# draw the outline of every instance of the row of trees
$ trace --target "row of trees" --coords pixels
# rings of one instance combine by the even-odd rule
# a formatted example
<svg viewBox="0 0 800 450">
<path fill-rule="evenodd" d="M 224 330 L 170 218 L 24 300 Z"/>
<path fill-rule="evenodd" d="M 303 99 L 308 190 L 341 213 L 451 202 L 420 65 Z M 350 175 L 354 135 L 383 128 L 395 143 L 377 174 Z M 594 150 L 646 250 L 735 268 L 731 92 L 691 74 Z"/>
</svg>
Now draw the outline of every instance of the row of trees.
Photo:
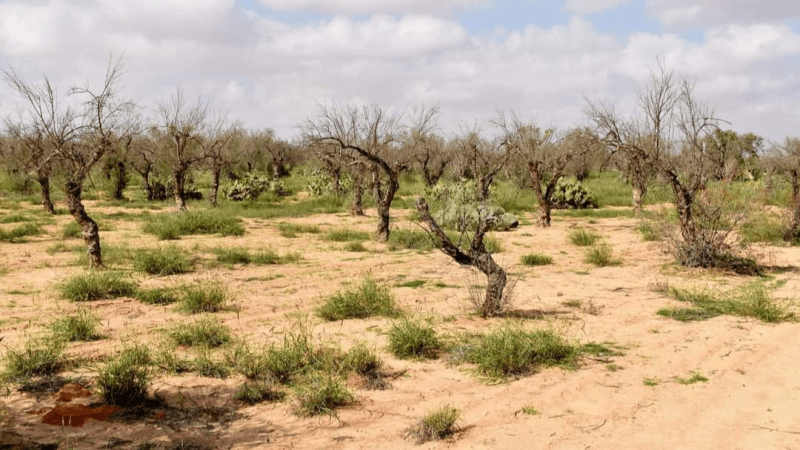
<svg viewBox="0 0 800 450">
<path fill-rule="evenodd" d="M 472 231 L 470 249 L 465 251 L 449 241 L 430 213 L 424 200 L 417 202 L 418 211 L 440 247 L 460 263 L 475 266 L 490 278 L 485 302 L 500 305 L 505 282 L 482 242 L 484 234 L 499 220 L 489 207 L 493 181 L 501 174 L 534 191 L 539 203 L 538 225 L 548 227 L 558 180 L 571 173 L 581 180 L 591 169 L 601 170 L 614 164 L 632 185 L 634 209 L 641 215 L 648 188 L 658 176 L 672 189 L 680 224 L 682 262 L 688 265 L 712 265 L 718 256 L 708 248 L 721 237 L 696 223 L 695 202 L 710 180 L 729 180 L 764 173 L 767 179 L 778 172 L 786 173 L 793 186 L 793 216 L 786 233 L 786 239 L 800 238 L 800 139 L 789 139 L 782 145 L 766 145 L 760 137 L 723 130 L 725 122 L 695 97 L 693 83 L 663 68 L 653 74 L 650 84 L 637 91 L 637 110 L 622 117 L 611 104 L 587 99 L 585 113 L 592 126 L 561 131 L 540 126 L 507 110 L 488 123 L 488 134 L 478 125 L 461 125 L 458 132 L 448 140 L 441 135 L 438 107 L 421 107 L 398 114 L 375 105 L 320 105 L 317 114 L 301 123 L 301 140 L 291 143 L 277 139 L 270 130 L 250 132 L 200 100 L 188 103 L 180 89 L 159 104 L 151 118 L 145 120 L 136 104 L 119 96 L 115 89 L 124 68 L 120 61 L 111 63 L 99 90 L 86 85 L 71 88 L 63 98 L 48 78 L 38 84 L 26 81 L 11 69 L 5 72 L 6 81 L 22 98 L 26 106 L 16 116 L 7 118 L 2 148 L 4 159 L 21 172 L 31 174 L 40 185 L 44 209 L 55 212 L 50 195 L 52 174 L 60 174 L 70 213 L 82 227 L 92 267 L 103 267 L 97 225 L 86 212 L 81 199 L 82 188 L 93 167 L 102 161 L 106 172 L 117 180 L 114 197 L 122 197 L 129 166 L 140 175 L 149 200 L 155 196 L 153 178 L 169 178 L 178 211 L 187 209 L 187 180 L 192 169 L 203 168 L 211 173 L 210 203 L 216 206 L 222 177 L 269 169 L 274 179 L 288 175 L 290 167 L 302 159 L 312 158 L 332 177 L 337 193 L 342 172 L 349 173 L 353 181 L 352 214 L 363 214 L 362 194 L 371 191 L 377 211 L 376 240 L 385 242 L 390 236 L 390 207 L 400 187 L 402 173 L 417 167 L 428 186 L 434 186 L 447 174 L 456 179 L 474 179 L 476 208 L 480 219 Z"/>
</svg>

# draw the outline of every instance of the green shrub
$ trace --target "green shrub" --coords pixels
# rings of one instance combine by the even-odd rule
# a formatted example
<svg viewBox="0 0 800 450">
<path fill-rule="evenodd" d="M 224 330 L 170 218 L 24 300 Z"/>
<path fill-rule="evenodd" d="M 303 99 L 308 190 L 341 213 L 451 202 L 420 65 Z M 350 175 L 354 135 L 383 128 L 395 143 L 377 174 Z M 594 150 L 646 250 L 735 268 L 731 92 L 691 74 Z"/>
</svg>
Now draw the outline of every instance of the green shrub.
<svg viewBox="0 0 800 450">
<path fill-rule="evenodd" d="M 299 402 L 299 406 L 297 410 L 298 415 L 305 416 L 328 415 L 336 417 L 336 410 L 338 407 L 345 406 L 354 402 L 355 398 L 347 387 L 345 380 L 340 377 L 330 374 L 326 374 L 314 372 L 301 384 L 297 388 L 297 397 Z"/>
<path fill-rule="evenodd" d="M 598 267 L 617 266 L 621 265 L 622 261 L 620 259 L 614 258 L 611 246 L 607 244 L 601 244 L 590 247 L 586 251 L 584 260 L 587 264 L 591 264 Z"/>
<path fill-rule="evenodd" d="M 159 214 L 152 217 L 145 224 L 143 230 L 147 233 L 153 234 L 162 240 L 172 240 L 184 235 L 220 234 L 224 236 L 242 236 L 245 231 L 241 219 L 221 209 L 212 209 L 209 210 L 186 211 L 176 215 L 172 214 Z"/>
<path fill-rule="evenodd" d="M 220 311 L 225 307 L 229 299 L 229 293 L 223 284 L 218 282 L 207 282 L 185 285 L 179 288 L 181 296 L 180 307 L 183 311 L 193 314 L 200 313 L 211 313 Z"/>
<path fill-rule="evenodd" d="M 568 237 L 570 241 L 573 245 L 580 246 L 592 246 L 600 239 L 600 235 L 592 230 L 588 230 L 584 228 L 575 228 L 568 233 Z"/>
<path fill-rule="evenodd" d="M 710 289 L 669 287 L 664 293 L 677 300 L 691 304 L 693 308 L 666 308 L 659 310 L 656 314 L 682 321 L 704 320 L 723 315 L 729 315 L 745 317 L 753 317 L 768 323 L 777 323 L 791 319 L 794 315 L 785 304 L 781 305 L 772 299 L 769 290 L 762 283 L 755 283 L 736 288 L 726 293 L 721 293 Z"/>
<path fill-rule="evenodd" d="M 521 264 L 528 266 L 534 266 L 549 265 L 553 263 L 553 260 L 551 256 L 535 253 L 531 254 L 521 256 Z"/>
<path fill-rule="evenodd" d="M 465 361 L 475 364 L 477 374 L 489 380 L 501 380 L 513 375 L 523 375 L 531 373 L 541 366 L 558 366 L 570 368 L 574 366 L 580 353 L 579 347 L 570 344 L 552 331 L 546 330 L 527 331 L 518 326 L 507 324 L 486 334 L 473 337 L 461 346 L 456 346 L 455 351 L 461 352 Z"/>
<path fill-rule="evenodd" d="M 330 297 L 320 306 L 316 310 L 317 315 L 325 320 L 332 321 L 356 318 L 364 318 L 376 316 L 396 317 L 399 313 L 395 304 L 395 300 L 388 286 L 380 285 L 371 277 L 367 277 L 359 284 L 351 288 L 342 290 Z"/>
<path fill-rule="evenodd" d="M 98 333 L 97 328 L 101 321 L 96 315 L 85 309 L 80 309 L 77 314 L 73 315 L 56 318 L 49 326 L 55 335 L 64 338 L 71 342 L 76 341 L 92 341 L 100 339 L 101 335 Z"/>
<path fill-rule="evenodd" d="M 290 195 L 281 182 L 267 177 L 254 176 L 249 174 L 241 179 L 235 181 L 229 188 L 224 191 L 225 196 L 228 200 L 235 201 L 245 201 L 243 200 L 255 201 L 263 192 L 268 192 L 277 197 Z"/>
<path fill-rule="evenodd" d="M 22 349 L 8 348 L 3 358 L 5 368 L 4 373 L 5 378 L 17 380 L 28 379 L 32 377 L 47 376 L 58 373 L 65 365 L 65 359 L 63 353 L 66 348 L 66 340 L 59 336 L 48 335 L 35 338 L 29 338 Z"/>
<path fill-rule="evenodd" d="M 25 242 L 25 237 L 43 234 L 41 229 L 37 224 L 31 223 L 23 223 L 23 224 L 16 226 L 8 231 L 0 229 L 0 241 L 12 243 Z"/>
<path fill-rule="evenodd" d="M 148 390 L 152 377 L 152 371 L 148 365 L 143 363 L 135 352 L 124 352 L 105 364 L 99 371 L 96 383 L 103 402 L 112 405 L 126 407 L 135 406 L 144 402 L 148 397 Z"/>
<path fill-rule="evenodd" d="M 212 348 L 221 346 L 231 341 L 231 336 L 230 329 L 219 321 L 219 319 L 211 317 L 204 317 L 192 323 L 182 323 L 177 325 L 167 332 L 170 339 L 176 344 L 191 347 L 198 346 Z"/>
<path fill-rule="evenodd" d="M 153 275 L 170 275 L 186 273 L 191 271 L 193 267 L 193 263 L 187 258 L 183 250 L 175 246 L 168 246 L 151 249 L 144 249 L 136 251 L 133 255 L 133 267 L 137 271 Z"/>
<path fill-rule="evenodd" d="M 134 295 L 136 299 L 145 304 L 154 304 L 163 305 L 175 303 L 178 299 L 177 291 L 175 289 L 167 288 L 153 288 L 149 289 L 138 289 Z"/>
<path fill-rule="evenodd" d="M 266 401 L 268 402 L 284 400 L 285 394 L 276 388 L 274 384 L 264 381 L 256 381 L 254 382 L 246 382 L 241 385 L 234 396 L 234 399 L 251 405 Z"/>
<path fill-rule="evenodd" d="M 134 295 L 137 288 L 136 284 L 126 279 L 121 273 L 115 272 L 98 272 L 92 271 L 82 274 L 74 275 L 61 284 L 59 288 L 63 297 L 72 301 L 90 301 L 130 296 Z"/>
<path fill-rule="evenodd" d="M 409 434 L 416 439 L 418 445 L 429 441 L 445 439 L 456 432 L 456 423 L 461 415 L 461 411 L 450 405 L 445 405 L 426 414 L 416 426 L 412 427 Z"/>
<path fill-rule="evenodd" d="M 435 358 L 443 346 L 439 339 L 435 330 L 431 324 L 426 324 L 406 318 L 403 318 L 393 323 L 388 333 L 389 347 L 390 351 L 396 356 L 400 358 L 409 358 L 413 357 L 422 358 Z"/>
</svg>

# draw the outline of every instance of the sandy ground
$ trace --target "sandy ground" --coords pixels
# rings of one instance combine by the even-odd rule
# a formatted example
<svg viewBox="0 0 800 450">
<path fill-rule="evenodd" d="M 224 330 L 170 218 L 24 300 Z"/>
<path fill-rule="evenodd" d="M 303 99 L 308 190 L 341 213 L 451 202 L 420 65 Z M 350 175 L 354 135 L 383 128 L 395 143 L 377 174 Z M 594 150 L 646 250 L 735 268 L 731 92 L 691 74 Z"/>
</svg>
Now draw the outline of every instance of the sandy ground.
<svg viewBox="0 0 800 450">
<path fill-rule="evenodd" d="M 463 367 L 452 367 L 442 360 L 424 362 L 397 360 L 384 348 L 388 319 L 350 320 L 326 324 L 315 319 L 314 333 L 320 339 L 347 347 L 361 340 L 375 345 L 384 361 L 395 371 L 407 371 L 384 392 L 354 388 L 358 403 L 340 410 L 338 419 L 297 417 L 293 401 L 242 407 L 230 401 L 241 378 L 220 380 L 188 375 L 157 378 L 153 388 L 172 402 L 203 407 L 238 407 L 222 424 L 199 417 L 174 430 L 157 422 L 128 424 L 117 421 L 89 421 L 78 429 L 42 424 L 42 413 L 55 405 L 53 395 L 16 392 L 14 385 L 0 400 L 0 424 L 37 441 L 73 442 L 73 449 L 134 448 L 143 441 L 164 442 L 197 439 L 220 448 L 366 449 L 387 448 L 518 449 L 674 449 L 800 449 L 800 329 L 798 324 L 769 325 L 753 320 L 725 316 L 702 322 L 683 323 L 656 316 L 655 311 L 674 302 L 652 290 L 654 284 L 733 286 L 753 279 L 710 272 L 678 270 L 655 244 L 642 242 L 632 219 L 558 219 L 549 230 L 526 225 L 512 232 L 496 233 L 504 249 L 497 259 L 518 278 L 514 308 L 547 313 L 544 318 L 525 321 L 529 327 L 555 327 L 577 342 L 613 342 L 624 347 L 625 355 L 606 361 L 588 358 L 579 370 L 547 369 L 530 376 L 491 386 L 476 379 Z M 270 245 L 280 252 L 300 251 L 304 260 L 287 265 L 202 269 L 177 277 L 139 277 L 143 285 L 164 285 L 196 279 L 222 280 L 235 295 L 240 310 L 217 314 L 239 336 L 254 342 L 274 341 L 297 317 L 309 313 L 326 296 L 368 273 L 389 284 L 418 279 L 430 281 L 422 288 L 392 288 L 403 310 L 436 317 L 439 330 L 449 332 L 485 330 L 501 321 L 477 319 L 465 310 L 471 277 L 441 252 L 388 251 L 384 244 L 364 243 L 373 253 L 351 253 L 310 233 L 291 239 L 279 236 L 277 222 L 318 223 L 322 228 L 345 227 L 372 232 L 375 222 L 374 211 L 366 218 L 323 214 L 303 219 L 247 220 L 247 234 L 241 237 L 189 236 L 175 243 L 184 247 L 244 246 L 255 249 Z M 60 240 L 52 236 L 71 218 L 59 215 L 58 224 L 46 227 L 49 233 L 22 244 L 0 243 L 0 315 L 1 344 L 17 346 L 56 316 L 79 308 L 60 298 L 54 286 L 64 278 L 84 270 L 74 265 L 76 252 L 47 255 L 46 248 Z M 102 332 L 110 338 L 96 342 L 71 344 L 68 354 L 96 361 L 119 350 L 122 341 L 154 342 L 168 324 L 191 319 L 170 307 L 148 306 L 127 298 L 86 304 L 103 318 Z M 449 403 L 462 410 L 461 431 L 452 439 L 418 445 L 404 435 L 428 410 Z M 583 249 L 567 243 L 567 231 L 578 223 L 598 231 L 624 261 L 621 267 L 596 268 L 583 263 Z M 800 298 L 800 248 L 763 248 L 762 263 L 792 269 L 774 275 L 788 281 L 774 292 L 775 296 Z M 160 245 L 152 236 L 141 234 L 139 222 L 117 221 L 102 236 L 104 243 L 137 247 Z M 535 251 L 553 256 L 554 265 L 532 268 L 519 265 L 520 256 Z M 710 381 L 688 385 L 678 383 L 676 378 L 689 376 L 696 370 Z M 93 371 L 89 364 L 72 373 L 90 382 Z M 414 227 L 402 219 L 409 211 L 395 211 L 396 227 Z M 87 211 L 115 212 L 121 209 L 88 206 Z M 521 414 L 524 406 L 535 406 L 540 415 Z M 562 305 L 566 300 L 581 300 L 581 309 Z M 454 286 L 440 289 L 431 285 L 438 280 Z M 644 379 L 659 379 L 658 386 L 645 386 Z M 89 405 L 97 397 L 72 400 Z"/>
</svg>

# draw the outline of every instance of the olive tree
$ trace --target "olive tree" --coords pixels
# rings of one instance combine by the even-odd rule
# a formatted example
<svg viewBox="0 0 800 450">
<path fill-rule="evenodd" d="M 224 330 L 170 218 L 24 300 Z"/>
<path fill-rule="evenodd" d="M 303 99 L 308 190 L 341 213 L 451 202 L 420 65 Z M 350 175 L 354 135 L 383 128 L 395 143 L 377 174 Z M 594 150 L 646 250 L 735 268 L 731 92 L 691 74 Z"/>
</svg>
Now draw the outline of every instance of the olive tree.
<svg viewBox="0 0 800 450">
<path fill-rule="evenodd" d="M 389 112 L 377 105 L 367 105 L 363 106 L 349 105 L 342 109 L 333 104 L 330 106 L 320 105 L 318 116 L 303 123 L 302 128 L 305 139 L 312 145 L 332 145 L 336 151 L 360 158 L 366 163 L 372 174 L 373 189 L 378 217 L 376 236 L 377 241 L 384 242 L 388 240 L 390 235 L 390 207 L 396 193 L 399 189 L 399 175 L 409 167 L 400 157 L 398 137 L 401 130 L 401 116 Z"/>
<path fill-rule="evenodd" d="M 792 189 L 792 209 L 790 221 L 784 236 L 786 241 L 795 241 L 800 240 L 800 138 L 794 137 L 790 137 L 785 140 L 783 145 L 778 148 L 780 152 L 779 157 L 780 167 L 788 176 Z"/>
</svg>

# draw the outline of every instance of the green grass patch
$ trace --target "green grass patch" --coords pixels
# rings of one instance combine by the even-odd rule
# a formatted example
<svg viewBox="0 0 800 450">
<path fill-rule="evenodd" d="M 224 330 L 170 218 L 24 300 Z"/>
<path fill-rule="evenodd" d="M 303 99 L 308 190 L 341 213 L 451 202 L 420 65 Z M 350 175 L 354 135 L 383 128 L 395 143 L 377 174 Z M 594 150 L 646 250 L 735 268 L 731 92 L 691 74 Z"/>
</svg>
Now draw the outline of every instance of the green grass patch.
<svg viewBox="0 0 800 450">
<path fill-rule="evenodd" d="M 693 372 L 691 377 L 685 378 L 679 378 L 681 377 L 676 378 L 676 382 L 682 385 L 689 385 L 702 382 L 703 383 L 710 381 L 708 378 L 697 372 Z"/>
<path fill-rule="evenodd" d="M 22 214 L 17 213 L 13 213 L 0 217 L 0 224 L 20 223 L 29 222 L 34 222 L 38 219 Z"/>
<path fill-rule="evenodd" d="M 319 234 L 321 231 L 319 226 L 315 225 L 297 224 L 285 223 L 281 223 L 277 225 L 279 232 L 282 237 L 291 238 L 296 238 L 300 234 Z"/>
<path fill-rule="evenodd" d="M 399 283 L 395 284 L 395 288 L 396 287 L 420 288 L 426 284 L 426 280 L 418 279 L 416 280 L 412 280 Z"/>
<path fill-rule="evenodd" d="M 158 214 L 151 217 L 144 223 L 143 231 L 156 236 L 162 240 L 173 240 L 185 235 L 196 235 L 219 234 L 223 236 L 240 236 L 244 234 L 245 230 L 241 219 L 219 208 L 205 210 L 188 211 L 178 214 Z"/>
<path fill-rule="evenodd" d="M 135 406 L 144 402 L 148 397 L 148 389 L 153 376 L 151 367 L 149 365 L 149 354 L 146 360 L 143 352 L 136 351 L 123 351 L 116 357 L 106 363 L 99 371 L 95 382 L 102 400 L 105 404 L 127 407 Z"/>
<path fill-rule="evenodd" d="M 554 217 L 586 218 L 594 219 L 615 218 L 635 218 L 635 213 L 633 209 L 566 209 L 564 210 L 554 210 L 552 213 Z"/>
<path fill-rule="evenodd" d="M 348 242 L 344 245 L 343 249 L 344 251 L 353 252 L 367 252 L 368 250 L 363 244 L 363 243 L 358 241 L 354 241 L 352 242 Z"/>
<path fill-rule="evenodd" d="M 247 404 L 253 405 L 258 403 L 280 401 L 284 399 L 286 394 L 278 389 L 273 383 L 267 381 L 259 380 L 257 381 L 248 381 L 242 384 L 234 395 L 234 400 L 240 401 Z"/>
<path fill-rule="evenodd" d="M 40 235 L 43 231 L 36 223 L 24 223 L 14 227 L 9 230 L 0 229 L 0 241 L 12 243 L 21 243 L 26 241 L 26 237 Z"/>
<path fill-rule="evenodd" d="M 175 326 L 167 331 L 167 335 L 175 344 L 190 347 L 197 347 L 216 348 L 231 342 L 232 338 L 230 329 L 219 321 L 219 319 L 212 317 L 204 317 L 191 323 L 182 323 Z"/>
<path fill-rule="evenodd" d="M 612 247 L 607 244 L 602 244 L 598 245 L 595 245 L 585 250 L 584 262 L 599 267 L 618 266 L 622 265 L 622 260 L 614 257 Z"/>
<path fill-rule="evenodd" d="M 409 435 L 416 439 L 417 444 L 422 444 L 426 442 L 445 439 L 453 434 L 457 431 L 456 424 L 461 415 L 461 411 L 450 405 L 445 405 L 429 412 L 420 421 L 420 422 L 409 430 Z"/>
<path fill-rule="evenodd" d="M 536 266 L 549 265 L 553 263 L 552 257 L 544 254 L 532 253 L 534 254 L 523 255 L 521 258 L 521 264 L 528 266 Z"/>
<path fill-rule="evenodd" d="M 328 321 L 332 321 L 377 316 L 394 317 L 398 315 L 399 311 L 396 306 L 395 299 L 388 286 L 378 284 L 372 277 L 366 277 L 356 286 L 342 290 L 328 298 L 325 302 L 316 309 L 316 315 Z"/>
<path fill-rule="evenodd" d="M 425 323 L 407 318 L 402 318 L 393 323 L 388 333 L 389 349 L 391 353 L 400 358 L 435 358 L 443 347 L 443 344 L 438 336 L 436 331 L 430 323 Z"/>
<path fill-rule="evenodd" d="M 659 310 L 658 315 L 681 321 L 689 321 L 704 320 L 723 315 L 728 315 L 744 317 L 752 317 L 767 323 L 777 323 L 789 320 L 794 318 L 794 313 L 790 312 L 788 304 L 782 304 L 772 299 L 769 289 L 761 283 L 754 283 L 736 288 L 726 293 L 721 293 L 715 290 L 699 288 L 682 288 L 668 287 L 664 293 L 669 296 L 679 301 L 691 304 L 691 308 L 670 307 Z"/>
<path fill-rule="evenodd" d="M 327 241 L 338 242 L 342 242 L 363 241 L 371 239 L 371 233 L 359 231 L 343 228 L 339 229 L 331 230 L 324 234 L 323 239 Z"/>
<path fill-rule="evenodd" d="M 301 259 L 300 253 L 288 253 L 282 256 L 277 253 L 271 246 L 263 250 L 252 252 L 248 249 L 243 247 L 220 247 L 213 249 L 218 261 L 225 264 L 240 264 L 271 265 L 295 262 Z"/>
<path fill-rule="evenodd" d="M 533 406 L 525 406 L 519 411 L 523 413 L 523 414 L 530 415 L 540 415 L 541 413 L 538 409 Z"/>
<path fill-rule="evenodd" d="M 779 217 L 769 214 L 749 214 L 747 220 L 740 224 L 738 229 L 738 233 L 744 243 L 752 243 L 759 242 L 773 244 L 784 244 L 784 237 L 787 227 L 787 223 Z"/>
<path fill-rule="evenodd" d="M 179 298 L 177 290 L 172 288 L 154 288 L 146 289 L 138 288 L 134 296 L 137 300 L 145 304 L 156 305 L 165 305 L 175 303 L 179 300 Z"/>
<path fill-rule="evenodd" d="M 207 282 L 183 285 L 177 289 L 180 296 L 179 308 L 183 311 L 192 314 L 217 312 L 225 308 L 230 299 L 230 295 L 225 286 L 221 282 Z"/>
<path fill-rule="evenodd" d="M 146 273 L 152 275 L 158 275 L 162 276 L 186 273 L 192 271 L 194 264 L 187 256 L 184 250 L 176 246 L 166 246 L 157 248 L 136 250 L 133 255 L 133 266 L 136 271 Z"/>
<path fill-rule="evenodd" d="M 90 301 L 132 296 L 135 294 L 137 287 L 135 283 L 128 280 L 122 273 L 105 271 L 91 271 L 85 273 L 71 276 L 59 286 L 60 293 L 65 298 L 72 301 Z"/>
<path fill-rule="evenodd" d="M 325 415 L 336 417 L 336 409 L 342 406 L 348 405 L 354 402 L 355 398 L 348 388 L 345 379 L 339 376 L 324 373 L 314 372 L 301 384 L 296 388 L 296 393 L 299 405 L 296 411 L 299 416 L 310 416 Z"/>
<path fill-rule="evenodd" d="M 67 344 L 66 339 L 60 336 L 47 335 L 34 338 L 29 338 L 21 349 L 15 348 L 8 348 L 3 356 L 4 368 L 4 378 L 12 380 L 25 380 L 35 377 L 54 375 L 64 368 L 66 360 L 63 354 Z"/>
<path fill-rule="evenodd" d="M 597 232 L 583 228 L 582 227 L 573 229 L 568 233 L 568 239 L 573 245 L 586 247 L 594 245 L 601 237 Z"/>
<path fill-rule="evenodd" d="M 637 226 L 636 230 L 641 234 L 642 240 L 647 242 L 660 241 L 663 239 L 663 232 L 659 226 L 659 225 L 654 222 L 648 221 L 641 221 Z"/>
<path fill-rule="evenodd" d="M 101 322 L 100 318 L 86 309 L 81 309 L 75 314 L 57 318 L 50 323 L 49 327 L 53 334 L 70 342 L 81 341 L 93 341 L 101 339 L 101 336 L 97 329 Z"/>
</svg>

